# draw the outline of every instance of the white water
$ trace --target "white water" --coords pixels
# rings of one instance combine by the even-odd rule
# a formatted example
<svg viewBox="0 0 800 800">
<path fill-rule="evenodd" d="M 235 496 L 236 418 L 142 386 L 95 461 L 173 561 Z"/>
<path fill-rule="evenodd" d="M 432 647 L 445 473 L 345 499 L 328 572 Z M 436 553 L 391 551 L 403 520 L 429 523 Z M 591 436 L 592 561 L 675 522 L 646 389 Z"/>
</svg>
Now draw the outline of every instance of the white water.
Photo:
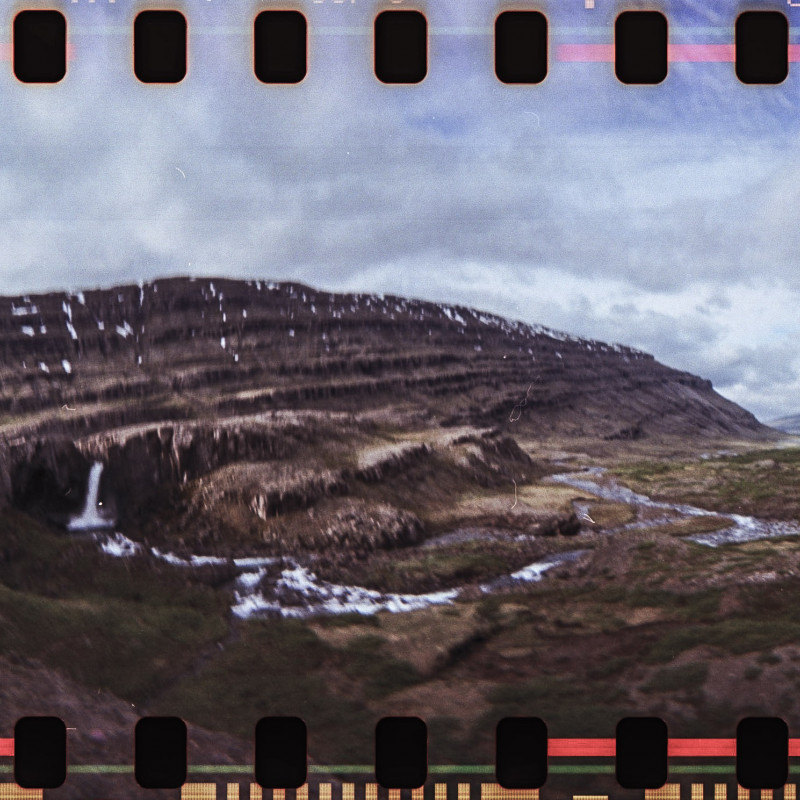
<svg viewBox="0 0 800 800">
<path fill-rule="evenodd" d="M 481 591 L 487 595 L 517 583 L 529 583 L 541 581 L 545 572 L 560 565 L 572 562 L 589 552 L 588 550 L 575 550 L 549 556 L 540 561 L 529 565 L 507 576 L 502 576 L 480 586 Z"/>
<path fill-rule="evenodd" d="M 228 559 L 219 557 L 192 555 L 185 559 L 150 546 L 149 552 L 157 558 L 178 568 L 198 567 L 231 563 L 240 571 L 234 581 L 234 601 L 230 609 L 234 616 L 244 619 L 260 616 L 273 616 L 305 618 L 317 615 L 352 613 L 371 615 L 381 611 L 399 613 L 418 610 L 437 605 L 449 605 L 459 597 L 464 587 L 418 594 L 385 593 L 359 586 L 337 584 L 322 580 L 314 572 L 290 558 L 256 557 Z M 518 584 L 540 581 L 548 570 L 561 564 L 575 560 L 588 551 L 580 550 L 549 556 L 522 569 L 481 585 L 479 590 L 487 594 Z M 98 534 L 96 538 L 102 551 L 113 557 L 131 557 L 141 554 L 145 548 L 118 532 L 111 534 Z"/>
<path fill-rule="evenodd" d="M 450 604 L 459 595 L 459 589 L 455 589 L 416 595 L 410 594 L 382 593 L 362 587 L 333 584 L 320 579 L 307 568 L 294 564 L 288 568 L 282 570 L 273 590 L 274 598 L 267 598 L 257 589 L 264 572 L 243 574 L 237 581 L 237 589 L 234 594 L 235 602 L 231 609 L 235 617 L 246 618 L 266 613 L 288 617 L 306 617 L 318 614 L 331 614 L 354 613 L 369 615 L 385 610 L 395 613 L 422 609 L 432 605 Z M 286 594 L 292 596 L 292 603 L 286 602 Z"/>
<path fill-rule="evenodd" d="M 186 559 L 150 546 L 151 555 L 178 568 L 197 567 L 232 563 L 238 573 L 234 579 L 232 615 L 244 619 L 261 616 L 274 616 L 304 618 L 322 614 L 356 613 L 370 615 L 382 611 L 401 613 L 454 602 L 466 587 L 418 594 L 385 593 L 359 586 L 341 585 L 322 580 L 313 571 L 290 558 L 257 557 L 229 559 L 220 557 L 191 555 Z M 730 528 L 685 538 L 710 546 L 800 533 L 800 526 L 791 522 L 767 521 L 735 514 L 721 514 L 694 506 L 655 501 L 603 477 L 604 469 L 595 467 L 576 472 L 551 476 L 551 481 L 574 487 L 605 499 L 628 503 L 635 507 L 665 512 L 623 526 L 617 530 L 651 527 L 673 521 L 676 517 L 719 516 L 730 520 Z M 482 593 L 490 594 L 515 585 L 540 581 L 549 570 L 582 557 L 588 550 L 576 550 L 547 557 L 511 574 L 503 575 L 479 586 Z M 102 465 L 97 463 L 92 466 L 85 508 L 69 525 L 70 530 L 87 530 L 110 527 L 112 523 L 100 513 L 97 501 Z M 120 534 L 96 536 L 104 553 L 117 557 L 130 557 L 142 553 L 143 547 Z M 425 547 L 433 547 L 497 533 L 470 529 L 449 534 L 426 543 Z"/>
<path fill-rule="evenodd" d="M 289 560 L 291 566 L 282 569 L 268 596 L 264 595 L 262 579 L 266 574 L 266 569 L 244 573 L 237 578 L 232 613 L 241 619 L 262 615 L 302 618 L 320 614 L 357 613 L 370 616 L 380 611 L 399 613 L 419 610 L 437 605 L 451 605 L 460 595 L 463 587 L 418 594 L 384 593 L 363 587 L 330 583 L 322 580 L 309 569 Z M 546 572 L 554 567 L 577 559 L 588 551 L 580 550 L 553 555 L 480 586 L 482 593 L 488 594 L 517 584 L 539 582 Z"/>
<path fill-rule="evenodd" d="M 94 538 L 100 540 L 100 547 L 103 552 L 114 557 L 126 557 L 134 555 L 141 551 L 141 546 L 137 543 L 120 533 L 116 532 L 112 535 L 100 537 L 99 535 Z"/>
<path fill-rule="evenodd" d="M 619 485 L 612 480 L 601 484 L 596 479 L 602 476 L 606 469 L 599 467 L 589 467 L 580 472 L 552 475 L 549 480 L 582 490 L 604 499 L 625 503 L 633 506 L 665 511 L 669 514 L 684 517 L 712 516 L 730 520 L 730 526 L 716 531 L 683 537 L 688 540 L 711 547 L 790 535 L 800 535 L 800 527 L 797 523 L 786 521 L 764 520 L 749 516 L 711 511 L 686 504 L 674 504 L 657 501 Z M 652 527 L 674 521 L 674 517 L 667 516 L 648 520 L 641 520 L 624 526 L 617 530 Z"/>
<path fill-rule="evenodd" d="M 100 481 L 104 465 L 100 462 L 94 462 L 90 470 L 86 498 L 81 514 L 71 519 L 67 526 L 69 531 L 88 531 L 113 527 L 114 521 L 103 514 L 98 498 Z"/>
</svg>

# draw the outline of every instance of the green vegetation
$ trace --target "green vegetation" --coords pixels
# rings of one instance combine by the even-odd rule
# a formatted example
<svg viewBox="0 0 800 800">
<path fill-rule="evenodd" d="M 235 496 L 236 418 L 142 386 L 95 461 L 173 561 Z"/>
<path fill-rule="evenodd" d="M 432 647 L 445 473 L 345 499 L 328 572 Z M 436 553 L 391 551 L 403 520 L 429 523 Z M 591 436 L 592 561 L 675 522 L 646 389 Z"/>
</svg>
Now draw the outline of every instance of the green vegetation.
<svg viewBox="0 0 800 800">
<path fill-rule="evenodd" d="M 256 721 L 264 715 L 300 715 L 306 722 L 310 731 L 325 732 L 313 742 L 315 758 L 348 763 L 368 763 L 373 719 L 362 702 L 334 693 L 331 688 L 329 678 L 336 652 L 312 632 L 304 623 L 294 620 L 250 621 L 241 625 L 239 638 L 227 646 L 197 672 L 187 676 L 159 699 L 157 707 L 162 713 L 179 713 L 190 720 L 213 730 L 225 730 L 250 739 Z"/>
<path fill-rule="evenodd" d="M 93 541 L 71 537 L 52 531 L 21 512 L 6 508 L 0 514 L 0 653 L 19 653 L 58 669 L 89 687 L 107 689 L 131 701 L 142 702 L 185 671 L 201 654 L 227 635 L 227 596 L 174 570 L 142 559 L 115 559 L 101 554 Z"/>
<path fill-rule="evenodd" d="M 800 519 L 800 494 L 796 491 L 800 481 L 800 448 L 760 449 L 737 455 L 717 457 L 699 461 L 644 461 L 628 466 L 619 466 L 614 471 L 619 480 L 632 488 L 660 499 L 689 503 L 720 512 L 732 512 L 776 519 Z"/>
<path fill-rule="evenodd" d="M 628 504 L 622 503 L 605 502 L 595 504 L 590 507 L 588 511 L 589 516 L 594 523 L 602 528 L 609 529 L 613 529 L 634 521 L 637 515 L 635 508 Z"/>
<path fill-rule="evenodd" d="M 499 621 L 501 614 L 501 610 L 504 598 L 499 595 L 491 594 L 484 597 L 478 601 L 476 611 L 478 618 L 493 624 Z"/>
<path fill-rule="evenodd" d="M 416 582 L 422 580 L 443 586 L 472 581 L 495 576 L 502 573 L 507 566 L 507 561 L 498 555 L 478 552 L 458 552 L 451 548 L 446 549 L 425 551 L 413 557 L 400 560 L 394 560 L 385 568 L 388 574 L 379 583 L 390 588 L 395 580 L 400 579 L 406 581 Z"/>
<path fill-rule="evenodd" d="M 266 714 L 300 714 L 319 736 L 309 744 L 316 761 L 367 763 L 372 759 L 372 731 L 377 717 L 431 701 L 431 751 L 440 762 L 465 760 L 492 749 L 486 737 L 501 716 L 531 713 L 545 718 L 553 736 L 613 735 L 612 720 L 634 713 L 659 713 L 670 703 L 685 710 L 682 731 L 708 733 L 743 714 L 742 702 L 712 706 L 706 695 L 710 665 L 731 655 L 748 655 L 739 675 L 753 682 L 766 673 L 785 682 L 792 651 L 775 650 L 800 641 L 799 540 L 780 539 L 709 549 L 678 538 L 729 524 L 717 517 L 695 517 L 606 537 L 595 534 L 537 540 L 537 552 L 596 547 L 594 561 L 500 595 L 464 594 L 453 607 L 403 616 L 349 614 L 302 620 L 231 620 L 225 569 L 179 570 L 149 558 L 113 559 L 99 553 L 95 542 L 54 532 L 18 511 L 0 510 L 0 654 L 21 654 L 58 669 L 91 688 L 105 688 L 156 713 L 174 713 L 209 728 L 250 737 L 255 720 Z M 745 499 L 725 509 L 759 514 L 800 486 L 800 451 L 767 451 L 703 461 L 643 462 L 617 470 L 622 482 L 650 495 L 706 506 L 731 502 L 736 491 Z M 529 562 L 528 543 L 497 538 L 468 541 L 445 546 L 378 551 L 349 565 L 332 564 L 347 581 L 391 591 L 464 584 L 489 579 Z M 488 526 L 484 501 L 498 495 L 439 450 L 380 482 L 353 481 L 354 495 L 412 510 L 424 520 L 429 535 L 460 514 L 476 513 L 471 524 Z M 627 504 L 594 502 L 589 513 L 601 527 L 613 528 L 631 520 L 636 512 Z M 275 527 L 308 524 L 309 512 L 304 508 L 280 516 Z M 314 507 L 317 521 L 339 499 L 326 497 Z M 181 515 L 164 510 L 170 525 Z M 333 459 L 340 442 L 325 451 Z"/>
<path fill-rule="evenodd" d="M 755 665 L 747 667 L 744 673 L 744 678 L 747 680 L 755 680 L 760 677 L 763 672 L 763 668 Z"/>
<path fill-rule="evenodd" d="M 140 703 L 191 665 L 199 653 L 225 635 L 225 626 L 222 619 L 185 606 L 157 605 L 121 601 L 99 596 L 68 600 L 49 598 L 0 587 L 0 653 L 19 653 L 65 672 L 71 677 L 91 687 L 108 689 L 122 697 Z"/>
<path fill-rule="evenodd" d="M 548 732 L 554 736 L 596 736 L 609 735 L 613 728 L 614 721 L 626 715 L 629 706 L 625 689 L 611 681 L 582 681 L 557 677 L 545 676 L 519 684 L 499 686 L 489 691 L 487 697 L 493 709 L 485 715 L 481 724 L 488 726 L 505 716 L 533 715 L 542 717 L 548 721 Z"/>
<path fill-rule="evenodd" d="M 366 697 L 370 699 L 381 698 L 420 682 L 421 678 L 412 665 L 405 661 L 394 659 L 384 651 L 385 641 L 382 637 L 370 634 L 356 638 L 347 645 L 344 652 L 343 670 L 348 677 L 362 681 Z"/>
<path fill-rule="evenodd" d="M 346 628 L 355 625 L 370 627 L 380 628 L 381 624 L 377 614 L 363 614 L 356 612 L 350 612 L 341 614 L 323 615 L 315 619 L 315 623 L 324 628 Z"/>
<path fill-rule="evenodd" d="M 591 680 L 602 680 L 611 678 L 615 678 L 619 679 L 624 671 L 628 669 L 636 663 L 635 657 L 630 656 L 619 656 L 610 658 L 602 661 L 590 667 L 587 674 Z"/>
<path fill-rule="evenodd" d="M 662 608 L 669 611 L 669 617 L 677 621 L 695 623 L 716 619 L 722 591 L 715 589 L 700 590 L 691 593 L 671 591 L 643 586 L 624 586 L 616 585 L 598 589 L 594 594 L 598 601 L 608 604 L 623 604 L 630 608 L 644 608 L 649 607 Z"/>
<path fill-rule="evenodd" d="M 730 519 L 718 516 L 694 516 L 678 520 L 672 523 L 658 526 L 651 529 L 652 532 L 682 537 L 685 536 L 690 536 L 722 530 L 731 527 L 732 523 Z"/>
<path fill-rule="evenodd" d="M 116 559 L 100 552 L 95 542 L 87 538 L 77 538 L 53 531 L 20 511 L 9 508 L 0 512 L 0 584 L 12 589 L 52 598 L 74 599 L 102 597 L 156 606 L 168 605 L 189 607 L 206 614 L 223 614 L 227 607 L 226 596 L 205 584 L 213 570 L 181 571 L 157 561 L 144 559 Z"/>
<path fill-rule="evenodd" d="M 651 483 L 656 480 L 662 481 L 665 477 L 683 469 L 683 465 L 678 462 L 662 460 L 658 461 L 641 461 L 631 466 L 621 467 L 616 470 L 617 474 L 623 476 L 629 480 L 644 483 Z"/>
<path fill-rule="evenodd" d="M 683 665 L 661 669 L 654 675 L 641 687 L 643 691 L 650 693 L 657 692 L 672 692 L 683 691 L 693 693 L 697 692 L 703 685 L 708 675 L 708 665 L 703 663 L 691 663 Z"/>
<path fill-rule="evenodd" d="M 657 641 L 644 656 L 646 661 L 653 663 L 670 661 L 680 653 L 698 646 L 705 645 L 719 648 L 734 655 L 767 650 L 775 646 L 800 640 L 800 623 L 794 619 L 770 619 L 760 618 L 739 618 L 725 619 L 712 623 L 691 625 L 670 630 Z"/>
</svg>

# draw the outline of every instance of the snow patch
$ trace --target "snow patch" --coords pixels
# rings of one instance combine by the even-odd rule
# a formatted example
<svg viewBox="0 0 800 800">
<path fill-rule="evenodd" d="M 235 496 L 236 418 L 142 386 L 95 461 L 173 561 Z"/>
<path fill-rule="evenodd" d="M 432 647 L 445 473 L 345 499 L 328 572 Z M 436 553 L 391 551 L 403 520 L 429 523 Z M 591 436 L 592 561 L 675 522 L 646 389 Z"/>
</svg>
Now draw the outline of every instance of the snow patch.
<svg viewBox="0 0 800 800">
<path fill-rule="evenodd" d="M 133 329 L 127 321 L 125 321 L 122 326 L 116 325 L 115 328 L 117 334 L 123 338 L 126 338 L 134 333 Z"/>
</svg>

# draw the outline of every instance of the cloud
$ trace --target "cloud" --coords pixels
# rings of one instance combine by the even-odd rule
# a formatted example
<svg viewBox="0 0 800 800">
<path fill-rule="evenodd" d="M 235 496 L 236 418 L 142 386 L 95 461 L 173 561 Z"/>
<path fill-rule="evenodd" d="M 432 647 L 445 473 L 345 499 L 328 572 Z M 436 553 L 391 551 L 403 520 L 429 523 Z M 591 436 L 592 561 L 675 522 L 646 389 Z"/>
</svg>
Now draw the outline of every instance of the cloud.
<svg viewBox="0 0 800 800">
<path fill-rule="evenodd" d="M 291 278 L 332 289 L 394 292 L 470 305 L 577 333 L 639 346 L 674 366 L 704 375 L 757 406 L 795 410 L 789 391 L 798 293 L 800 174 L 793 147 L 800 125 L 793 108 L 797 77 L 766 93 L 736 85 L 730 64 L 672 65 L 668 81 L 655 92 L 631 90 L 610 79 L 610 65 L 551 64 L 551 74 L 540 88 L 501 87 L 492 73 L 491 20 L 484 5 L 445 1 L 430 9 L 430 76 L 418 87 L 382 87 L 371 75 L 370 8 L 313 7 L 309 78 L 298 87 L 267 88 L 255 82 L 241 53 L 250 32 L 240 19 L 234 26 L 218 6 L 193 9 L 189 78 L 177 87 L 144 87 L 135 82 L 124 59 L 108 70 L 108 59 L 129 45 L 124 35 L 133 13 L 120 5 L 70 8 L 76 56 L 65 84 L 40 93 L 0 77 L 0 89 L 8 99 L 0 132 L 0 280 L 6 293 L 100 285 L 185 273 Z M 724 31 L 734 5 L 682 2 L 670 14 L 690 39 L 693 24 Z M 554 37 L 594 27 L 605 37 L 613 8 L 587 17 L 580 3 L 551 10 Z"/>
</svg>

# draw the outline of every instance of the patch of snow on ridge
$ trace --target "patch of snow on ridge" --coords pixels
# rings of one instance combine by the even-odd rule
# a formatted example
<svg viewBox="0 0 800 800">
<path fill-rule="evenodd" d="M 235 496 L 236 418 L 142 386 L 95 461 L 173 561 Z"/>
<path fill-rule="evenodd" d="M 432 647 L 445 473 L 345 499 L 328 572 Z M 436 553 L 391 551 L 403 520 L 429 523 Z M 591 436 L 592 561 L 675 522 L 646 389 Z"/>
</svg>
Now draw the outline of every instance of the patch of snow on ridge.
<svg viewBox="0 0 800 800">
<path fill-rule="evenodd" d="M 452 321 L 458 322 L 463 325 L 466 325 L 466 322 L 459 312 L 453 307 L 446 306 L 442 306 L 442 310 L 445 315 Z"/>
<path fill-rule="evenodd" d="M 124 321 L 122 326 L 116 325 L 115 328 L 117 334 L 123 338 L 127 338 L 128 336 L 133 335 L 134 332 L 130 324 L 126 321 Z"/>
<path fill-rule="evenodd" d="M 27 306 L 23 306 L 17 307 L 12 303 L 12 316 L 26 316 L 36 314 L 40 311 L 36 305 Z"/>
<path fill-rule="evenodd" d="M 34 328 L 31 326 L 22 326 L 21 331 L 24 335 L 26 335 L 32 338 L 35 334 Z"/>
</svg>

